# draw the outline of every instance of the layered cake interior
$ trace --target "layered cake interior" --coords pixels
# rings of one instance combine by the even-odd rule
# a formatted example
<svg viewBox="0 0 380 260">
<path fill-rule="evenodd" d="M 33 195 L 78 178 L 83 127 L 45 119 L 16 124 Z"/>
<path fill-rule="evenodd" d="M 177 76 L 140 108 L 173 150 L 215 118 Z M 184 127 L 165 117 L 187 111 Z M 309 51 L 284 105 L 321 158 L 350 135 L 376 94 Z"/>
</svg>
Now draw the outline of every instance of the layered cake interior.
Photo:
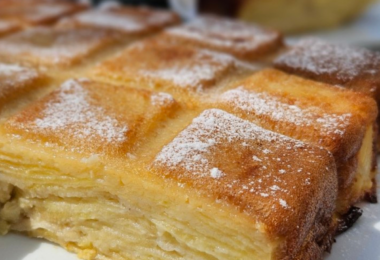
<svg viewBox="0 0 380 260">
<path fill-rule="evenodd" d="M 254 25 L 216 17 L 205 16 L 187 24 L 170 27 L 180 22 L 176 15 L 167 11 L 117 6 L 94 9 L 64 1 L 24 0 L 18 4 L 5 0 L 0 5 L 8 5 L 7 12 L 20 13 L 20 20 L 2 18 L 0 6 L 0 234 L 4 235 L 12 231 L 50 240 L 88 260 L 167 259 L 205 259 L 310 260 L 323 259 L 326 251 L 330 251 L 336 234 L 345 231 L 361 214 L 353 206 L 360 201 L 376 202 L 376 146 L 378 109 L 376 104 L 378 71 L 377 54 L 362 50 L 346 58 L 354 60 L 349 67 L 343 56 L 328 48 L 320 57 L 314 56 L 314 43 L 285 47 L 280 33 Z M 56 7 L 57 15 L 52 13 L 38 22 L 28 22 L 31 14 L 25 11 L 25 2 L 37 6 L 61 5 L 74 6 L 69 13 Z M 2 21 L 16 23 L 17 29 L 2 32 Z M 40 18 L 40 13 L 31 8 L 30 12 Z"/>
</svg>

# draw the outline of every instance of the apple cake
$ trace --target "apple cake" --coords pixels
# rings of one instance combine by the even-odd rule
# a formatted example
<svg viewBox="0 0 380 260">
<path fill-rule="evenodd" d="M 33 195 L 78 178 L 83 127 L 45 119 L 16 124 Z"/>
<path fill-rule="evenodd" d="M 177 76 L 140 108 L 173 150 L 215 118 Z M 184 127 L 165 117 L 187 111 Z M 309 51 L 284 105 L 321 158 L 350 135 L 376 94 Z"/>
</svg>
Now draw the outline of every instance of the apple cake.
<svg viewBox="0 0 380 260">
<path fill-rule="evenodd" d="M 63 14 L 58 24 L 25 28 L 0 38 L 0 235 L 13 231 L 50 240 L 88 260 L 165 259 L 204 259 L 311 260 L 322 259 L 331 248 L 336 235 L 350 227 L 361 214 L 355 203 L 364 200 L 376 202 L 376 146 L 378 109 L 373 95 L 359 89 L 377 89 L 376 54 L 365 51 L 352 55 L 354 62 L 348 67 L 338 65 L 346 56 L 332 56 L 330 64 L 323 55 L 306 62 L 312 67 L 337 65 L 328 79 L 350 74 L 350 79 L 359 79 L 349 89 L 339 86 L 347 83 L 302 75 L 293 63 L 286 63 L 293 69 L 285 72 L 280 60 L 303 61 L 307 58 L 285 58 L 294 47 L 284 47 L 279 32 L 222 18 L 202 17 L 196 22 L 159 31 L 175 23 L 175 15 L 161 11 L 117 7 L 105 9 L 93 9 L 72 16 Z M 135 33 L 126 29 L 130 20 L 141 24 L 133 43 L 119 39 Z M 279 54 L 274 67 L 269 61 Z"/>
</svg>

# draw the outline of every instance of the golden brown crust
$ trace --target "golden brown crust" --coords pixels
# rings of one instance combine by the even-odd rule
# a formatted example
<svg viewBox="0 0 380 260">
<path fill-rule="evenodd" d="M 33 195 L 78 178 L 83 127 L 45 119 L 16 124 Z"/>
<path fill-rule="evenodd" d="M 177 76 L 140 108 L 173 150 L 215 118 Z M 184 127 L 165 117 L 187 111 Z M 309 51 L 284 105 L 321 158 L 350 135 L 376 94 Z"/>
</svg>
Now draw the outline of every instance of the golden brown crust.
<svg viewBox="0 0 380 260">
<path fill-rule="evenodd" d="M 18 170 L 28 168 L 32 160 L 34 170 L 42 167 L 48 175 L 77 174 L 91 179 L 93 174 L 107 181 L 108 187 L 97 186 L 101 194 L 107 193 L 107 198 L 117 198 L 119 194 L 138 195 L 134 199 L 155 203 L 154 199 L 144 196 L 151 186 L 171 187 L 162 191 L 163 200 L 179 195 L 185 197 L 194 193 L 211 207 L 218 208 L 220 214 L 235 215 L 237 219 L 227 219 L 233 223 L 241 222 L 264 236 L 272 243 L 268 250 L 277 245 L 273 259 L 321 260 L 324 251 L 330 248 L 337 225 L 335 219 L 338 206 L 344 210 L 363 196 L 362 190 L 353 194 L 358 163 L 357 155 L 367 128 L 372 126 L 377 114 L 376 104 L 371 98 L 340 88 L 289 75 L 273 69 L 263 70 L 235 84 L 235 80 L 254 70 L 251 65 L 241 59 L 252 61 L 265 56 L 283 46 L 281 36 L 276 32 L 214 17 L 202 17 L 201 22 L 172 29 L 156 37 L 132 45 L 118 55 L 89 70 L 90 75 L 125 83 L 118 86 L 87 79 L 72 79 L 65 82 L 50 93 L 9 118 L 1 126 L 2 158 L 4 162 L 18 152 L 25 150 L 26 161 L 17 158 Z M 122 26 L 125 34 L 151 33 L 177 21 L 175 16 L 165 14 L 162 23 L 146 16 L 159 14 L 146 9 L 117 8 L 92 11 L 70 18 L 56 27 L 35 28 L 0 39 L 0 59 L 42 66 L 72 66 L 119 40 L 120 34 L 92 19 L 100 13 L 135 15 L 142 24 L 141 30 L 134 31 Z M 0 107 L 4 103 L 24 95 L 24 91 L 37 87 L 32 76 L 18 84 L 19 74 L 7 74 L 3 79 L 0 68 Z M 363 86 L 377 84 L 375 79 L 364 76 L 353 82 Z M 130 193 L 122 191 L 134 177 L 137 184 Z M 49 23 L 58 17 L 37 19 L 29 23 Z M 188 93 L 193 99 L 180 100 L 181 92 Z M 75 19 L 88 15 L 91 22 L 87 23 Z M 60 82 L 67 74 L 58 77 L 54 83 Z M 215 213 L 203 206 L 208 215 Z M 142 193 L 132 193 L 143 186 Z M 30 72 L 21 70 L 23 77 Z M 171 93 L 154 92 L 162 89 Z M 33 170 L 21 173 L 29 175 Z M 218 223 L 216 229 L 224 229 Z M 5 84 L 9 77 L 10 87 Z M 72 162 L 70 167 L 63 162 Z M 2 169 L 10 166 L 6 162 Z M 10 6 L 12 1 L 4 0 Z M 34 0 L 41 3 L 48 0 Z M 62 154 L 63 160 L 56 159 Z M 11 150 L 8 156 L 6 148 Z"/>
<path fill-rule="evenodd" d="M 214 16 L 202 16 L 193 21 L 188 24 L 166 30 L 161 37 L 187 45 L 196 46 L 222 52 L 228 53 L 244 60 L 255 60 L 274 52 L 283 46 L 282 36 L 279 32 L 251 24 Z"/>
<path fill-rule="evenodd" d="M 9 62 L 31 64 L 45 67 L 49 66 L 61 67 L 73 65 L 80 63 L 83 59 L 108 46 L 116 41 L 117 37 L 115 33 L 104 29 L 84 28 L 61 28 L 35 27 L 9 36 L 4 38 L 0 41 L 0 58 Z"/>
<path fill-rule="evenodd" d="M 235 85 L 235 88 L 222 94 L 213 104 L 259 124 L 269 129 L 315 145 L 320 145 L 333 153 L 338 167 L 345 165 L 347 161 L 359 151 L 366 129 L 373 124 L 377 115 L 376 102 L 364 95 L 329 85 L 308 80 L 272 69 L 268 69 L 259 72 Z M 341 179 L 348 180 L 348 175 Z"/>
<path fill-rule="evenodd" d="M 17 22 L 19 24 L 25 26 L 30 26 L 50 24 L 54 22 L 63 16 L 72 14 L 83 10 L 88 8 L 87 5 L 75 3 L 71 1 L 59 0 L 20 0 L 16 1 L 10 0 L 2 0 L 0 3 L 0 15 L 1 19 Z"/>
<path fill-rule="evenodd" d="M 279 237 L 287 241 L 278 249 L 278 258 L 283 260 L 283 256 L 294 257 L 303 245 L 303 241 L 310 235 L 313 241 L 324 235 L 331 226 L 337 191 L 336 169 L 333 157 L 324 149 L 312 146 L 264 129 L 221 110 L 213 109 L 205 111 L 199 116 L 157 155 L 151 168 L 167 180 L 177 182 L 179 186 L 185 188 L 192 187 L 205 196 L 216 199 L 220 203 L 231 205 L 251 216 L 254 223 L 261 223 L 265 226 L 265 230 L 271 238 Z"/>
<path fill-rule="evenodd" d="M 1 17 L 0 20 L 0 37 L 17 31 L 21 28 L 19 24 L 15 22 L 11 21 L 1 20 Z"/>
<path fill-rule="evenodd" d="M 210 88 L 215 86 L 217 82 L 229 75 L 242 71 L 249 71 L 251 68 L 229 55 L 170 42 L 158 38 L 154 38 L 136 43 L 129 47 L 118 56 L 102 63 L 94 69 L 93 73 L 102 77 L 115 79 L 124 82 L 137 82 L 139 87 L 146 87 L 161 90 L 170 90 L 172 94 L 186 92 L 198 93 L 203 92 Z"/>
<path fill-rule="evenodd" d="M 361 92 L 374 98 L 379 102 L 380 98 L 380 55 L 365 49 L 358 49 L 351 47 L 331 44 L 315 39 L 304 39 L 299 42 L 277 58 L 274 63 L 274 66 L 289 73 L 295 74 L 315 80 L 333 84 L 341 85 L 356 91 Z"/>
<path fill-rule="evenodd" d="M 53 145 L 57 145 L 73 151 L 109 154 L 114 156 L 120 154 L 124 155 L 130 152 L 135 144 L 144 139 L 148 133 L 156 128 L 158 123 L 168 117 L 176 107 L 176 102 L 169 94 L 153 92 L 145 90 L 114 86 L 84 79 L 66 81 L 58 89 L 41 100 L 33 104 L 10 119 L 6 124 L 6 128 L 16 134 L 21 134 L 30 139 Z"/>
<path fill-rule="evenodd" d="M 146 8 L 144 7 L 111 7 L 113 8 L 101 9 L 94 9 L 80 13 L 74 16 L 63 19 L 58 25 L 61 27 L 68 26 L 101 28 L 112 29 L 126 36 L 141 36 L 153 33 L 161 30 L 166 27 L 177 24 L 180 22 L 179 16 L 173 12 L 163 10 Z"/>
<path fill-rule="evenodd" d="M 15 65 L 0 63 L 0 111 L 8 103 L 18 98 L 22 98 L 27 92 L 35 90 L 40 87 L 41 81 L 44 77 L 41 73 L 33 69 L 28 68 Z"/>
</svg>

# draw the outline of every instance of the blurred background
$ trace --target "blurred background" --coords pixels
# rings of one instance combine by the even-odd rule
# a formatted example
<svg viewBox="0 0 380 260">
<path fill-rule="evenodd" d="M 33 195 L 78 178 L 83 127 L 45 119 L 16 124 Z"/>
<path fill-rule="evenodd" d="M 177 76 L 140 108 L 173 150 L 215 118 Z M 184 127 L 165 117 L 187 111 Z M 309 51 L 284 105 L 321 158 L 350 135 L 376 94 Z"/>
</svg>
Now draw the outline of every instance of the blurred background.
<svg viewBox="0 0 380 260">
<path fill-rule="evenodd" d="M 189 20 L 201 13 L 211 13 L 233 18 L 237 18 L 248 22 L 252 22 L 277 29 L 286 34 L 289 42 L 293 41 L 300 37 L 309 36 L 315 36 L 320 37 L 332 42 L 342 43 L 366 47 L 373 49 L 380 50 L 380 0 L 260 0 L 156 0 L 120 0 L 116 2 L 131 5 L 142 5 L 166 8 L 171 8 L 182 16 L 185 20 Z M 95 5 L 104 4 L 109 4 L 117 1 L 97 0 L 92 0 L 91 3 Z"/>
</svg>

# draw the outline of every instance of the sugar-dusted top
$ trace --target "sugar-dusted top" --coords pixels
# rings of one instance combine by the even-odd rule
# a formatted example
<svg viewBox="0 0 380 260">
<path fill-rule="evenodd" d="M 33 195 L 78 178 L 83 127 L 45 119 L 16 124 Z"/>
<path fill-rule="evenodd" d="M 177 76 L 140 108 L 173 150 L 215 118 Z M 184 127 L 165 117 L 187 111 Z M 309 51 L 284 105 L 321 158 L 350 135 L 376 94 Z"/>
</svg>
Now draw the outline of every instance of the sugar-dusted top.
<svg viewBox="0 0 380 260">
<path fill-rule="evenodd" d="M 289 100 L 271 95 L 265 92 L 255 92 L 255 90 L 248 90 L 243 87 L 238 87 L 238 88 L 228 91 L 221 95 L 220 100 L 222 102 L 226 102 L 237 109 L 244 111 L 247 114 L 254 114 L 259 118 L 267 117 L 276 122 L 280 123 L 289 123 L 297 127 L 297 128 L 312 127 L 318 131 L 320 135 L 326 137 L 330 135 L 336 135 L 343 136 L 347 127 L 351 122 L 352 114 L 347 112 L 338 114 L 336 113 L 326 111 L 320 107 L 315 106 L 303 107 L 297 106 L 297 102 L 289 102 Z M 314 141 L 318 142 L 323 142 L 323 138 Z"/>
<path fill-rule="evenodd" d="M 306 142 L 322 146 L 334 154 L 337 165 L 341 165 L 358 152 L 366 129 L 373 126 L 377 114 L 376 103 L 370 98 L 358 93 L 326 84 L 316 82 L 287 74 L 278 70 L 268 69 L 259 72 L 238 83 L 235 88 L 227 91 L 217 98 L 213 105 L 220 107 L 269 129 Z"/>
<path fill-rule="evenodd" d="M 26 109 L 11 119 L 7 124 L 9 128 L 21 135 L 32 136 L 31 138 L 50 144 L 57 144 L 77 151 L 104 152 L 124 152 L 135 142 L 139 135 L 147 134 L 149 127 L 173 106 L 176 101 L 167 94 L 154 93 L 147 91 L 113 86 L 91 81 L 87 79 L 71 79 L 62 84 L 58 89 L 39 102 Z"/>
<path fill-rule="evenodd" d="M 19 29 L 20 25 L 15 22 L 4 20 L 0 20 L 0 36 L 2 36 L 9 33 L 13 32 Z"/>
<path fill-rule="evenodd" d="M 40 87 L 33 84 L 38 79 L 42 78 L 42 75 L 38 72 L 36 70 L 16 65 L 0 63 L 0 108 L 7 102 L 20 95 L 25 91 L 33 87 Z"/>
<path fill-rule="evenodd" d="M 10 64 L 0 63 L 0 85 L 2 90 L 3 90 L 9 86 L 19 85 L 17 84 L 23 83 L 31 79 L 33 79 L 39 76 L 39 74 L 36 70 L 13 64 Z"/>
<path fill-rule="evenodd" d="M 167 11 L 144 8 L 120 7 L 111 6 L 111 7 L 90 10 L 79 14 L 62 22 L 65 23 L 72 23 L 72 22 L 83 25 L 108 28 L 117 30 L 129 34 L 141 34 L 150 32 L 179 22 L 179 18 L 174 13 Z"/>
<path fill-rule="evenodd" d="M 126 140 L 126 135 L 129 129 L 127 124 L 123 125 L 119 123 L 115 117 L 106 114 L 103 107 L 91 105 L 91 98 L 88 92 L 81 83 L 83 79 L 78 81 L 74 80 L 69 80 L 62 85 L 57 93 L 56 100 L 47 103 L 43 112 L 43 117 L 38 118 L 34 121 L 35 127 L 43 131 L 46 130 L 57 131 L 67 129 L 71 132 L 71 135 L 81 139 L 94 138 L 98 138 L 109 143 L 114 142 L 122 142 Z"/>
<path fill-rule="evenodd" d="M 185 25 L 168 29 L 165 34 L 176 37 L 189 40 L 191 44 L 195 43 L 197 45 L 230 53 L 238 56 L 241 58 L 247 59 L 253 56 L 259 56 L 275 49 L 281 46 L 281 37 L 278 32 L 262 28 L 262 27 L 234 20 L 212 16 L 202 16 Z"/>
<path fill-rule="evenodd" d="M 20 0 L 18 1 L 4 1 L 0 3 L 0 17 L 3 19 L 11 20 L 23 23 L 26 25 L 40 25 L 53 22 L 63 16 L 85 9 L 88 6 L 84 5 L 75 3 L 68 1 L 60 0 L 56 1 L 42 0 Z"/>
<path fill-rule="evenodd" d="M 321 76 L 326 75 L 333 77 L 330 83 L 345 83 L 350 81 L 359 77 L 372 77 L 377 74 L 380 78 L 380 55 L 368 50 L 351 47 L 344 45 L 334 44 L 328 43 L 318 39 L 312 38 L 307 38 L 300 41 L 283 54 L 276 59 L 275 64 L 279 68 L 296 72 L 312 74 L 316 76 L 321 75 Z"/>
<path fill-rule="evenodd" d="M 240 210 L 252 215 L 256 220 L 264 224 L 269 231 L 278 234 L 283 234 L 287 232 L 299 235 L 304 227 L 304 216 L 315 216 L 317 211 L 315 207 L 328 212 L 334 208 L 336 192 L 336 176 L 333 159 L 327 151 L 264 129 L 248 121 L 241 119 L 221 110 L 211 109 L 203 112 L 184 130 L 160 151 L 151 167 L 166 179 L 178 182 L 179 187 L 193 187 L 200 193 L 215 199 L 220 203 L 224 203 L 236 207 Z M 328 202 L 319 201 L 323 197 L 329 197 Z M 299 230 L 289 230 L 295 226 L 299 226 Z"/>
<path fill-rule="evenodd" d="M 153 82 L 154 87 L 161 88 L 165 88 L 183 89 L 191 91 L 201 91 L 209 87 L 213 86 L 216 81 L 223 77 L 229 72 L 243 67 L 243 65 L 230 55 L 215 52 L 160 40 L 153 39 L 140 42 L 129 47 L 119 56 L 103 63 L 96 69 L 99 74 L 109 77 L 121 78 L 128 81 L 144 81 Z"/>
<path fill-rule="evenodd" d="M 65 65 L 74 63 L 91 54 L 102 47 L 115 41 L 115 35 L 107 30 L 90 28 L 59 28 L 38 27 L 26 30 L 9 36 L 0 41 L 0 56 L 5 56 L 12 60 L 23 61 L 45 65 Z"/>
</svg>

